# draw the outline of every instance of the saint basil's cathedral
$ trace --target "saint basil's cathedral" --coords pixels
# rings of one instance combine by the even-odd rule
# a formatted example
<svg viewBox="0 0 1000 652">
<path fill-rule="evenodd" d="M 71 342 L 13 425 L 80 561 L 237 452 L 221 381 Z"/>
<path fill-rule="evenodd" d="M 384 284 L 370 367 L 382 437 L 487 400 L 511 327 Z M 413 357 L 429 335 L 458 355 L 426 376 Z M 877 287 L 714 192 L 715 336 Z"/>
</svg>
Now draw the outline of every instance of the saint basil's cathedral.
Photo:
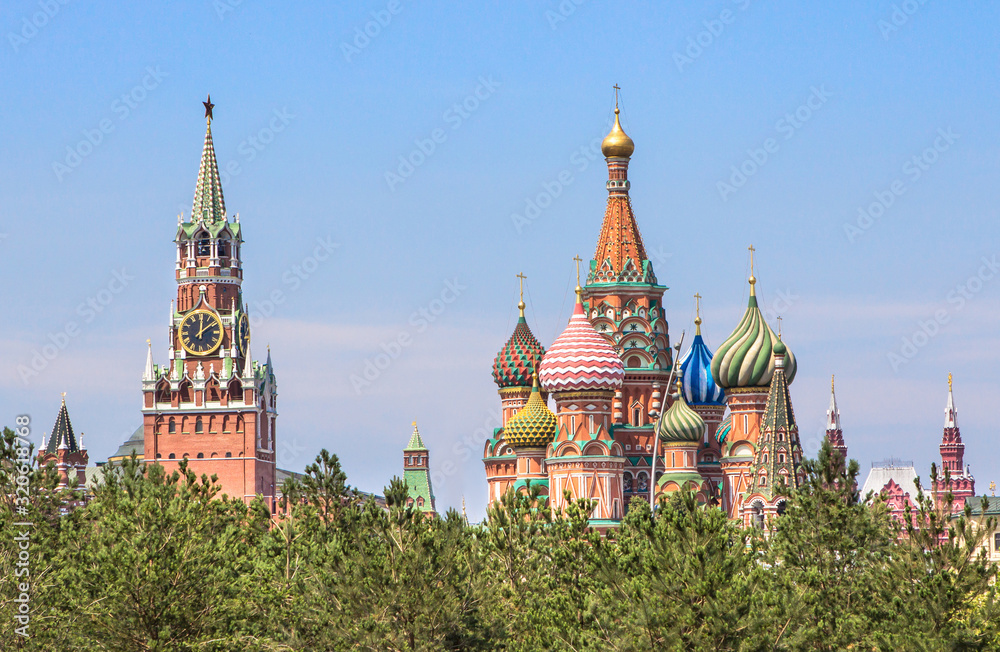
<svg viewBox="0 0 1000 652">
<path fill-rule="evenodd" d="M 645 250 L 629 196 L 628 168 L 635 144 L 621 127 L 617 105 L 614 124 L 601 146 L 608 166 L 608 200 L 594 255 L 583 287 L 578 281 L 574 311 L 565 329 L 546 350 L 531 332 L 524 315 L 523 276 L 519 319 L 512 335 L 494 359 L 493 374 L 502 405 L 502 424 L 486 442 L 483 456 L 490 504 L 509 491 L 535 487 L 554 512 L 561 511 L 569 500 L 584 498 L 596 502 L 590 524 L 603 530 L 618 525 L 630 499 L 656 497 L 683 489 L 695 492 L 699 502 L 719 506 L 730 518 L 749 526 L 761 526 L 784 511 L 783 487 L 796 488 L 804 481 L 803 452 L 789 390 L 798 369 L 793 352 L 765 320 L 757 302 L 751 245 L 749 302 L 742 319 L 714 354 L 703 340 L 699 313 L 693 341 L 678 362 L 674 360 L 662 299 L 666 287 L 659 283 Z M 950 490 L 958 510 L 974 493 L 974 478 L 963 465 L 964 445 L 957 427 L 950 378 L 948 404 L 941 450 L 942 464 L 951 474 Z M 835 452 L 848 459 L 832 384 L 826 436 Z M 873 489 L 886 491 L 901 504 L 917 496 L 902 495 L 891 478 Z M 932 490 L 940 502 L 946 487 L 936 485 Z"/>
</svg>

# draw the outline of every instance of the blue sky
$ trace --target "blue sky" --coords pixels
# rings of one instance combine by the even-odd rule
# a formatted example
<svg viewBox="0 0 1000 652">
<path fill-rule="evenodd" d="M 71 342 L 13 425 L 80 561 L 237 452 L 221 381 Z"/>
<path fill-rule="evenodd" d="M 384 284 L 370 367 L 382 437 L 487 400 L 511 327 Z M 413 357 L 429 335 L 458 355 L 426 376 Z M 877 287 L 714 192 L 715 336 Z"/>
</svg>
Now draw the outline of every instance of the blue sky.
<svg viewBox="0 0 1000 652">
<path fill-rule="evenodd" d="M 482 515 L 486 494 L 479 435 L 491 427 L 499 404 L 489 366 L 514 325 L 518 271 L 528 275 L 528 322 L 546 346 L 559 334 L 570 313 L 574 255 L 592 256 L 605 204 L 606 167 L 594 148 L 613 116 L 612 84 L 622 85 L 623 126 L 637 143 L 630 170 L 633 204 L 665 296 L 673 339 L 692 329 L 694 292 L 702 294 L 705 338 L 713 348 L 725 339 L 746 308 L 747 245 L 756 245 L 760 299 L 772 324 L 778 313 L 800 366 L 791 394 L 807 451 L 823 428 L 831 373 L 835 373 L 847 444 L 866 475 L 870 462 L 890 456 L 912 459 L 923 472 L 937 458 L 949 372 L 953 372 L 963 434 L 980 492 L 1000 474 L 992 411 L 1000 392 L 998 193 L 997 6 L 928 1 L 776 4 L 759 2 L 604 3 L 585 0 L 485 3 L 460 8 L 378 0 L 298 8 L 261 0 L 205 0 L 125 7 L 13 0 L 2 11 L 0 54 L 0 262 L 5 286 L 0 326 L 0 421 L 28 412 L 40 430 L 52 427 L 62 390 L 94 461 L 107 458 L 140 422 L 140 379 L 148 337 L 159 363 L 165 362 L 176 214 L 190 210 L 204 131 L 201 102 L 209 91 L 216 106 L 213 130 L 229 211 L 240 213 L 245 233 L 245 296 L 257 315 L 253 348 L 259 358 L 269 342 L 279 382 L 279 461 L 300 470 L 323 446 L 339 454 L 352 483 L 376 491 L 401 470 L 401 452 L 415 418 L 431 451 L 439 503 Z M 37 375 L 26 379 L 16 370 L 51 341 L 65 344 Z M 397 354 L 368 386 L 351 382 L 384 350 Z M 327 261 L 310 260 L 322 241 L 335 249 Z M 522 222 L 528 200 L 546 204 L 533 219 Z"/>
</svg>

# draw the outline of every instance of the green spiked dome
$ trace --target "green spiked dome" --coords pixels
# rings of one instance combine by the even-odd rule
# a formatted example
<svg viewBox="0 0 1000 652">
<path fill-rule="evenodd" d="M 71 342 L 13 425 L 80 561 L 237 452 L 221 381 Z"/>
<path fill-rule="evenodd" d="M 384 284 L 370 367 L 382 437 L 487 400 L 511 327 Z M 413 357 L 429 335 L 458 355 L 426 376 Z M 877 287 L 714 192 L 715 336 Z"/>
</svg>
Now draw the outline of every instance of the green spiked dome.
<svg viewBox="0 0 1000 652">
<path fill-rule="evenodd" d="M 750 279 L 751 290 L 747 309 L 740 323 L 726 341 L 721 344 L 713 357 L 711 369 L 713 378 L 717 384 L 725 389 L 747 387 L 768 387 L 774 373 L 774 350 L 779 338 L 765 321 L 758 305 L 754 287 L 756 280 L 752 275 Z M 794 355 L 786 346 L 785 357 L 785 376 L 789 384 L 793 381 L 796 371 L 796 361 Z"/>
<path fill-rule="evenodd" d="M 671 406 L 664 415 L 660 425 L 659 432 L 660 439 L 664 442 L 699 442 L 705 434 L 706 424 L 700 415 L 688 406 L 684 398 L 680 380 L 678 380 L 678 395 Z"/>
<path fill-rule="evenodd" d="M 519 303 L 520 315 L 516 326 L 510 338 L 496 356 L 493 368 L 493 375 L 495 382 L 501 389 L 511 387 L 527 387 L 532 385 L 532 376 L 544 356 L 545 350 L 534 336 L 527 324 L 524 314 L 524 305 L 523 301 Z"/>
<path fill-rule="evenodd" d="M 504 439 L 510 445 L 516 448 L 544 448 L 554 439 L 556 432 L 556 416 L 550 411 L 541 397 L 537 375 L 534 375 L 532 391 L 526 404 L 518 413 L 509 419 L 503 430 Z"/>
</svg>

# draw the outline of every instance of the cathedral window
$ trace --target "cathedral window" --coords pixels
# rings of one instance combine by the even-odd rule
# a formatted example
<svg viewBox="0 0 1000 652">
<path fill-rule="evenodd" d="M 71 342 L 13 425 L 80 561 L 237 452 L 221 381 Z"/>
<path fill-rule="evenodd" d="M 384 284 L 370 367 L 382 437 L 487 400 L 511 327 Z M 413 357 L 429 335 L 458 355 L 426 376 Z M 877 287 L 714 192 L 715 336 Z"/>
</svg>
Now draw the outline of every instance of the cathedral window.
<svg viewBox="0 0 1000 652">
<path fill-rule="evenodd" d="M 637 427 L 641 425 L 641 409 L 637 407 L 633 409 L 633 425 Z"/>
<path fill-rule="evenodd" d="M 786 510 L 786 501 L 782 501 L 777 504 L 777 515 L 780 516 L 784 515 L 784 514 Z"/>
<path fill-rule="evenodd" d="M 207 233 L 202 232 L 197 236 L 196 249 L 196 255 L 200 257 L 206 257 L 211 255 L 211 241 L 209 238 Z"/>
<path fill-rule="evenodd" d="M 192 402 L 192 384 L 188 381 L 182 381 L 179 389 L 180 399 L 181 402 Z"/>
<path fill-rule="evenodd" d="M 633 479 L 631 473 L 625 473 L 623 477 L 623 491 L 626 493 L 631 493 L 633 489 Z"/>
<path fill-rule="evenodd" d="M 995 533 L 994 536 L 994 552 L 1000 552 L 1000 533 Z"/>
<path fill-rule="evenodd" d="M 204 458 L 204 454 L 203 452 L 199 452 L 197 455 L 198 460 L 199 459 L 203 459 Z"/>
<path fill-rule="evenodd" d="M 785 455 L 783 454 L 779 454 L 779 462 L 780 464 L 784 464 L 785 462 Z"/>
<path fill-rule="evenodd" d="M 174 453 L 170 453 L 168 456 L 168 459 L 175 459 L 176 457 Z"/>
<path fill-rule="evenodd" d="M 197 417 L 195 425 L 195 434 L 202 434 L 204 430 L 202 417 Z"/>
<path fill-rule="evenodd" d="M 753 517 L 752 515 L 753 522 L 753 526 L 759 529 L 764 530 L 764 520 L 763 507 L 759 504 L 755 504 L 753 507 Z"/>
<path fill-rule="evenodd" d="M 176 422 L 174 418 L 170 418 L 169 420 L 168 427 L 168 433 L 171 434 L 175 434 L 176 432 Z"/>
<path fill-rule="evenodd" d="M 743 434 L 745 435 L 749 434 L 748 415 L 744 414 L 743 417 Z"/>
<path fill-rule="evenodd" d="M 225 456 L 226 458 L 230 458 L 232 457 L 232 453 L 230 452 L 226 452 Z"/>
</svg>

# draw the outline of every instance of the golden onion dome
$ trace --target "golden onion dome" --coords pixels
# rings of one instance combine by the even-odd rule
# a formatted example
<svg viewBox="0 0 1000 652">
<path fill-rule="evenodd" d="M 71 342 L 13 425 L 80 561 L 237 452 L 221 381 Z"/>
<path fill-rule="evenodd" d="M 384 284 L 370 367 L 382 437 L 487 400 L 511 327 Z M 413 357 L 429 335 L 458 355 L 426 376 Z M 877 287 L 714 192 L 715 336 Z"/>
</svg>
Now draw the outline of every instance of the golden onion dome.
<svg viewBox="0 0 1000 652">
<path fill-rule="evenodd" d="M 602 143 L 602 152 L 606 158 L 627 158 L 631 156 L 634 151 L 634 142 L 622 129 L 619 118 L 620 111 L 616 106 L 615 113 L 615 122 L 610 132 L 604 139 Z"/>
</svg>

